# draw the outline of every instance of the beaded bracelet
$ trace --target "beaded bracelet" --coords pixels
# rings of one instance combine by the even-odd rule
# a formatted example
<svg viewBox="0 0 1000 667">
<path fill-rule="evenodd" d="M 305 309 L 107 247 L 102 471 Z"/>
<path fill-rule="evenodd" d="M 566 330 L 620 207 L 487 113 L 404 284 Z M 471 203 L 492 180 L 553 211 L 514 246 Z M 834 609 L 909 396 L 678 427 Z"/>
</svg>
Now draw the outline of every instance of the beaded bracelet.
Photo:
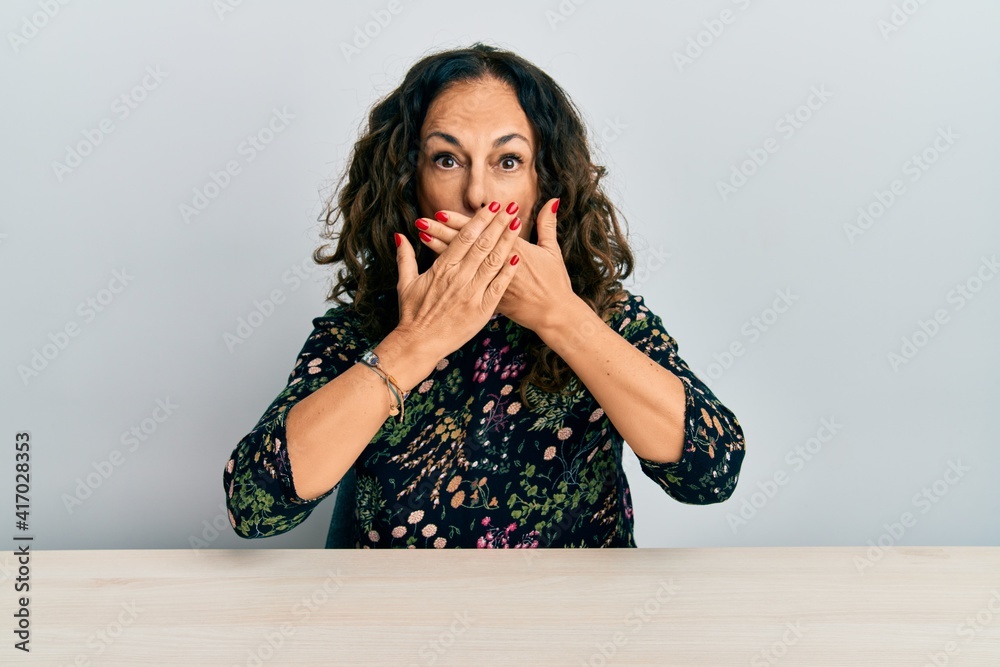
<svg viewBox="0 0 1000 667">
<path fill-rule="evenodd" d="M 397 381 L 381 366 L 378 356 L 374 353 L 373 349 L 368 349 L 361 357 L 358 361 L 365 365 L 382 378 L 391 394 L 391 399 L 395 400 L 396 405 L 390 405 L 390 415 L 399 415 L 398 421 L 402 422 L 405 414 L 404 401 L 410 395 L 410 391 L 400 392 Z"/>
</svg>

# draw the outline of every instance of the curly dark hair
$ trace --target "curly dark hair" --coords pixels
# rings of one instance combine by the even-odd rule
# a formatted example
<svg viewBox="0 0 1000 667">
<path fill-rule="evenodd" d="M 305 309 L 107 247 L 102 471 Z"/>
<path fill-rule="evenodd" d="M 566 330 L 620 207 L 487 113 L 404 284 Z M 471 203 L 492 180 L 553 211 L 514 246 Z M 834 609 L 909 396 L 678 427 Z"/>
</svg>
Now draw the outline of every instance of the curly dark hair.
<svg viewBox="0 0 1000 667">
<path fill-rule="evenodd" d="M 332 244 L 324 243 L 312 253 L 316 264 L 344 263 L 326 300 L 346 305 L 339 295 L 349 295 L 367 337 L 379 342 L 399 324 L 399 307 L 397 291 L 398 273 L 393 231 L 410 237 L 420 273 L 427 271 L 438 255 L 418 241 L 409 223 L 418 216 L 415 180 L 421 127 L 430 104 L 449 84 L 493 78 L 511 86 L 539 140 L 534 164 L 539 195 L 530 216 L 533 221 L 546 200 L 559 196 L 559 240 L 574 292 L 607 322 L 623 296 L 621 281 L 632 273 L 635 259 L 617 220 L 621 217 L 599 184 L 607 168 L 593 163 L 585 127 L 577 108 L 558 84 L 541 69 L 512 52 L 478 42 L 469 47 L 428 54 L 411 67 L 400 86 L 378 101 L 369 112 L 367 127 L 355 145 L 349 162 L 318 220 L 324 224 L 320 237 L 337 244 L 331 255 L 323 252 Z M 522 402 L 531 409 L 525 389 L 529 383 L 542 390 L 563 393 L 575 372 L 532 331 L 527 330 L 527 362 L 531 371 L 521 378 L 520 391 Z M 537 243 L 537 230 L 532 228 L 530 242 Z M 339 233 L 337 220 L 344 219 Z"/>
</svg>

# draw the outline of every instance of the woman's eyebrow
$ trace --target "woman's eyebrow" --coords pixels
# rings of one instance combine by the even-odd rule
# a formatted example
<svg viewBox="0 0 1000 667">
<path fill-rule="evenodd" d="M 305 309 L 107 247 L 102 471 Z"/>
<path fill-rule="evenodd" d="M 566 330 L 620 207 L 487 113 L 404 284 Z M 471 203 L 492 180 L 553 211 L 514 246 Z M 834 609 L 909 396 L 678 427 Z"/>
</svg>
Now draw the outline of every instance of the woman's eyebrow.
<svg viewBox="0 0 1000 667">
<path fill-rule="evenodd" d="M 431 137 L 437 136 L 458 147 L 464 149 L 461 143 L 453 136 L 444 132 L 438 131 L 431 131 L 424 140 L 425 145 Z M 497 138 L 494 142 L 493 147 L 495 148 L 503 145 L 516 138 L 520 138 L 530 146 L 530 142 L 522 135 L 518 133 L 510 133 Z"/>
</svg>

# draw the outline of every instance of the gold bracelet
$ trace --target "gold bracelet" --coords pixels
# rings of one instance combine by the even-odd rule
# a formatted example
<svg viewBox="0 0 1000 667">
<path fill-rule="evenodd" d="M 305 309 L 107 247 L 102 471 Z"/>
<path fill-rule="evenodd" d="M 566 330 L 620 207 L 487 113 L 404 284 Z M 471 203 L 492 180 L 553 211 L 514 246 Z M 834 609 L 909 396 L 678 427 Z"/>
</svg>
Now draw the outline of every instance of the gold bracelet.
<svg viewBox="0 0 1000 667">
<path fill-rule="evenodd" d="M 405 415 L 404 401 L 409 395 L 409 391 L 404 392 L 400 391 L 398 384 L 394 378 L 381 366 L 378 356 L 374 353 L 373 349 L 369 349 L 363 354 L 359 360 L 383 378 L 390 393 L 390 400 L 395 399 L 396 405 L 390 404 L 390 415 L 394 415 L 399 414 L 398 422 L 402 422 Z"/>
</svg>

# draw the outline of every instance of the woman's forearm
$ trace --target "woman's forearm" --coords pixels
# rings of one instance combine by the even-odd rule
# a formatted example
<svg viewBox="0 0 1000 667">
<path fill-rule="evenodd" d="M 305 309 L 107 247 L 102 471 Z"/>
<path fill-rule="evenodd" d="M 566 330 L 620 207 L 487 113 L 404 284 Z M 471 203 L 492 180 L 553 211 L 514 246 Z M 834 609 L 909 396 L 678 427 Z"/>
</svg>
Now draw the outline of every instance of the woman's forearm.
<svg viewBox="0 0 1000 667">
<path fill-rule="evenodd" d="M 357 363 L 293 406 L 287 415 L 286 426 L 287 453 L 291 467 L 296 495 L 305 500 L 317 498 L 334 487 L 348 471 L 390 415 L 390 393 L 383 379 L 364 363 Z M 380 357 L 380 365 L 397 381 L 400 391 L 409 391 L 429 375 L 440 359 L 428 359 L 429 355 L 398 330 L 393 330 L 373 351 Z"/>
</svg>

